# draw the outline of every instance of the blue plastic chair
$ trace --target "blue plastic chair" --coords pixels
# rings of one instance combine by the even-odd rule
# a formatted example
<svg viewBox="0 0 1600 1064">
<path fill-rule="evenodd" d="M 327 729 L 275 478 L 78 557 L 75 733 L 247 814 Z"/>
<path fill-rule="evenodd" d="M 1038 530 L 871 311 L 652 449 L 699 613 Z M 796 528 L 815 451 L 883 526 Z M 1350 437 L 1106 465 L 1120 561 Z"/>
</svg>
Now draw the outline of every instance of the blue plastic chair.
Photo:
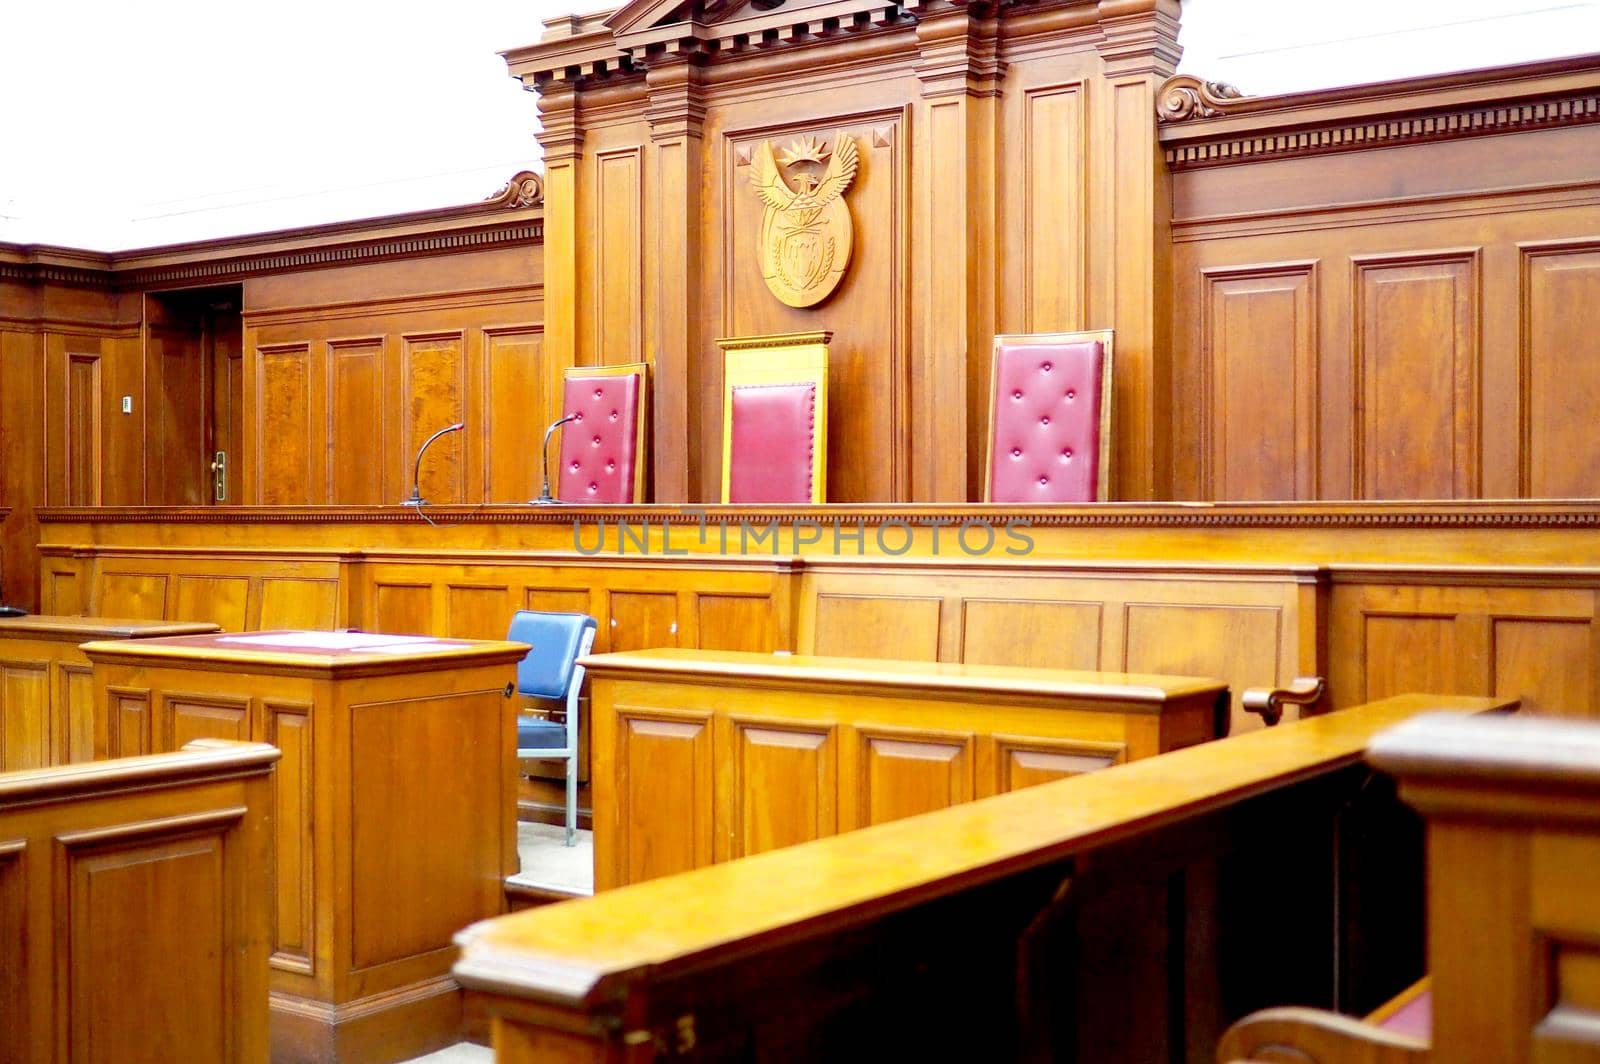
<svg viewBox="0 0 1600 1064">
<path fill-rule="evenodd" d="M 517 668 L 517 691 L 525 696 L 551 701 L 565 701 L 565 722 L 559 722 L 536 716 L 518 716 L 517 758 L 535 760 L 564 760 L 566 764 L 566 846 L 574 846 L 577 820 L 577 779 L 579 696 L 585 670 L 575 662 L 591 650 L 598 626 L 595 619 L 585 614 L 519 611 L 513 615 L 507 638 L 533 647 Z"/>
</svg>

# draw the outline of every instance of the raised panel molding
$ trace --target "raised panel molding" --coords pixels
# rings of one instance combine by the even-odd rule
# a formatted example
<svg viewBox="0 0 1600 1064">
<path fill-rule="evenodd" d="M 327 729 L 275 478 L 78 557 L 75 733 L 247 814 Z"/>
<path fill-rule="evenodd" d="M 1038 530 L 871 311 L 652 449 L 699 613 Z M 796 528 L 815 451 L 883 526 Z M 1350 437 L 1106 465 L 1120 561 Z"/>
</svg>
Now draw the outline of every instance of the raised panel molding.
<svg viewBox="0 0 1600 1064">
<path fill-rule="evenodd" d="M 524 501 L 537 497 L 541 464 L 527 457 L 539 447 L 545 413 L 530 418 L 529 411 L 544 412 L 551 398 L 545 394 L 546 371 L 542 325 L 528 325 L 483 330 L 482 408 L 485 412 L 482 439 L 483 497 L 484 501 Z"/>
<path fill-rule="evenodd" d="M 328 343 L 329 362 L 326 431 L 329 453 L 326 490 L 328 503 L 342 505 L 384 503 L 383 473 L 389 464 L 384 453 L 383 410 L 385 392 L 383 374 L 383 338 L 339 339 Z"/>
<path fill-rule="evenodd" d="M 46 767 L 52 764 L 51 706 L 48 662 L 42 660 L 30 661 L 0 660 L 0 771 L 13 771 Z"/>
<path fill-rule="evenodd" d="M 904 596 L 859 596 L 822 593 L 817 595 L 812 653 L 820 655 L 936 661 L 939 656 L 939 632 L 943 600 L 939 598 Z"/>
<path fill-rule="evenodd" d="M 374 630 L 388 634 L 431 635 L 443 634 L 435 630 L 433 614 L 433 585 L 424 583 L 412 584 L 383 582 L 374 584 Z"/>
<path fill-rule="evenodd" d="M 616 364 L 642 359 L 643 280 L 642 211 L 642 149 L 637 146 L 596 153 L 595 255 L 596 259 L 594 305 L 596 314 L 594 359 L 597 364 Z"/>
<path fill-rule="evenodd" d="M 996 735 L 994 793 L 1003 793 L 1101 769 L 1127 761 L 1127 747 L 1124 743 L 1050 739 Z"/>
<path fill-rule="evenodd" d="M 316 950 L 314 910 L 315 858 L 310 812 L 313 808 L 314 774 L 310 704 L 263 700 L 266 741 L 279 748 L 281 756 L 273 775 L 276 870 L 274 908 L 275 918 L 270 963 L 273 967 L 308 975 L 314 974 Z"/>
<path fill-rule="evenodd" d="M 838 747 L 833 725 L 744 720 L 733 716 L 729 721 L 733 730 L 732 858 L 742 857 L 834 834 L 838 829 L 837 793 Z"/>
<path fill-rule="evenodd" d="M 990 599 L 968 598 L 961 601 L 962 621 L 960 660 L 964 664 L 1062 668 L 1094 671 L 1100 669 L 1104 604 L 1097 602 L 1057 602 L 1017 599 Z"/>
<path fill-rule="evenodd" d="M 766 653 L 773 651 L 772 597 L 768 595 L 744 595 L 699 593 L 695 597 L 697 619 L 697 648 L 709 650 L 730 650 Z"/>
<path fill-rule="evenodd" d="M 311 405 L 312 373 L 309 342 L 260 347 L 256 348 L 254 456 L 258 474 L 256 493 L 258 504 L 309 504 L 317 502 L 313 469 L 314 440 Z"/>
<path fill-rule="evenodd" d="M 1600 241 L 1521 248 L 1519 407 L 1521 454 L 1519 485 L 1523 497 L 1591 498 L 1600 482 L 1600 433 L 1595 432 L 1595 411 L 1600 409 L 1600 331 L 1590 316 L 1600 304 Z"/>
<path fill-rule="evenodd" d="M 153 752 L 150 731 L 150 692 L 148 688 L 133 688 L 108 685 L 106 689 L 107 720 L 109 741 L 108 757 L 134 756 Z"/>
<path fill-rule="evenodd" d="M 144 619 L 168 619 L 166 604 L 168 585 L 168 575 L 158 573 L 134 573 L 101 570 L 95 610 L 98 616 Z"/>
<path fill-rule="evenodd" d="M 1478 252 L 1474 249 L 1399 256 L 1354 258 L 1353 327 L 1355 396 L 1355 497 L 1379 499 L 1436 499 L 1476 497 L 1481 485 L 1481 381 Z"/>
<path fill-rule="evenodd" d="M 1025 91 L 1023 165 L 1026 184 L 1024 228 L 1025 267 L 1024 280 L 1025 332 L 1071 331 L 1083 328 L 1087 281 L 1086 186 L 1085 85 L 1080 81 Z"/>
<path fill-rule="evenodd" d="M 856 729 L 860 745 L 857 760 L 857 827 L 878 824 L 970 801 L 974 796 L 973 734 L 865 727 Z"/>
<path fill-rule="evenodd" d="M 247 629 L 247 609 L 250 581 L 248 577 L 196 576 L 176 574 L 175 603 L 171 619 L 175 621 L 197 621 L 213 623 L 228 631 L 238 632 Z"/>
<path fill-rule="evenodd" d="M 708 865 L 713 861 L 713 755 L 711 713 L 670 712 L 652 708 L 618 706 L 616 724 L 616 814 L 620 830 L 617 835 L 616 872 L 610 883 L 632 883 Z"/>
<path fill-rule="evenodd" d="M 401 452 L 406 464 L 404 483 L 410 485 L 413 456 L 432 433 L 463 420 L 466 382 L 464 335 L 458 331 L 430 334 L 406 335 L 401 339 L 402 423 L 406 445 Z M 436 441 L 425 457 L 420 475 L 422 496 L 434 504 L 466 502 L 463 433 L 455 433 Z"/>
<path fill-rule="evenodd" d="M 1202 481 L 1205 498 L 1243 501 L 1316 498 L 1318 490 L 1318 368 L 1315 261 L 1202 270 L 1200 384 Z"/>
<path fill-rule="evenodd" d="M 214 738 L 235 741 L 248 741 L 250 698 L 234 698 L 215 695 L 199 695 L 168 693 L 162 697 L 164 743 L 162 750 L 176 751 L 195 739 Z"/>
<path fill-rule="evenodd" d="M 103 424 L 102 369 L 100 353 L 69 353 L 67 357 L 66 433 L 66 504 L 74 506 L 91 506 L 101 504 Z"/>
</svg>

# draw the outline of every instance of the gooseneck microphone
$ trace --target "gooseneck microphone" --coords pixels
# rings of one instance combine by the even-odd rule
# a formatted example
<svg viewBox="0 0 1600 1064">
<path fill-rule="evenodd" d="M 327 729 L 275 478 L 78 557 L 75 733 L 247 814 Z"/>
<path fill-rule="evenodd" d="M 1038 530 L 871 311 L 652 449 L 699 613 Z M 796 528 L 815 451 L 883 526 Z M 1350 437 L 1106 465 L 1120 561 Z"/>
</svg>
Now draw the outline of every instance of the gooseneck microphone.
<svg viewBox="0 0 1600 1064">
<path fill-rule="evenodd" d="M 577 414 L 565 416 L 554 421 L 547 427 L 544 437 L 541 452 L 543 475 L 543 482 L 540 496 L 536 499 L 531 501 L 531 505 L 552 505 L 559 504 L 560 500 L 554 498 L 551 493 L 551 485 L 548 458 L 548 448 L 551 436 L 556 429 L 567 423 L 577 421 Z"/>
<path fill-rule="evenodd" d="M 434 442 L 444 435 L 464 429 L 464 422 L 459 422 L 442 429 L 429 436 L 422 444 L 417 453 L 414 465 L 413 489 L 410 496 L 402 501 L 401 505 L 409 507 L 420 508 L 428 504 L 420 494 L 420 466 L 425 453 Z"/>
</svg>

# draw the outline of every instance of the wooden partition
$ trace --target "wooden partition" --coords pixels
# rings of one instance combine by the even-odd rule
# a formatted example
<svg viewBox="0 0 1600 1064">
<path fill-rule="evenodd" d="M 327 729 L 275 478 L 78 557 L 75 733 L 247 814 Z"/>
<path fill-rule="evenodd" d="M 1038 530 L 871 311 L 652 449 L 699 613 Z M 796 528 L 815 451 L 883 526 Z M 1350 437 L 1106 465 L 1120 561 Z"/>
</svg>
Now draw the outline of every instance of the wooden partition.
<svg viewBox="0 0 1600 1064">
<path fill-rule="evenodd" d="M 598 652 L 669 646 L 715 650 L 768 651 L 1213 676 L 1232 688 L 1286 685 L 1295 675 L 1322 675 L 1331 681 L 1325 708 L 1421 689 L 1520 699 L 1535 714 L 1592 717 L 1600 663 L 1600 507 L 1592 503 L 1183 504 L 1016 509 L 996 507 L 605 508 L 439 507 L 431 524 L 401 508 L 106 509 L 44 511 L 42 575 L 49 609 L 60 614 L 131 611 L 153 617 L 214 619 L 226 627 L 337 626 L 461 637 L 499 637 L 516 608 L 583 610 L 599 619 Z M 1260 726 L 1235 705 L 1233 731 Z"/>
<path fill-rule="evenodd" d="M 272 771 L 280 753 L 267 745 L 201 741 L 163 755 L 0 774 L 0 944 L 0 1060 L 22 1064 L 148 1060 L 264 1063 L 268 1058 L 267 961 L 272 920 L 270 894 Z"/>
<path fill-rule="evenodd" d="M 1226 730 L 1228 702 L 1225 684 L 1200 678 L 807 656 L 666 649 L 590 656 L 584 661 L 591 690 L 596 890 L 600 890 L 729 860 L 1099 769 L 1214 739 Z"/>
<path fill-rule="evenodd" d="M 1600 915 L 1595 904 L 1600 857 L 1600 733 L 1592 724 L 1425 717 L 1380 737 L 1369 754 L 1372 763 L 1399 780 L 1401 798 L 1424 815 L 1428 826 L 1428 956 L 1431 983 L 1421 1038 L 1306 1009 L 1276 1008 L 1252 1016 L 1228 1032 L 1217 1054 L 1223 1064 L 1311 1059 L 1320 1064 L 1524 1064 L 1600 1060 L 1600 1031 L 1595 1021 L 1600 993 L 1594 944 L 1600 937 Z"/>
<path fill-rule="evenodd" d="M 651 1059 L 689 1052 L 706 1059 L 861 1056 L 1102 1061 L 1209 1060 L 1222 1026 L 1274 995 L 1361 1010 L 1415 979 L 1421 971 L 1417 835 L 1360 758 L 1376 733 L 1423 712 L 1507 709 L 1514 702 L 1408 695 L 1214 743 L 488 922 L 464 932 L 456 977 L 485 996 L 501 1061 Z"/>
</svg>

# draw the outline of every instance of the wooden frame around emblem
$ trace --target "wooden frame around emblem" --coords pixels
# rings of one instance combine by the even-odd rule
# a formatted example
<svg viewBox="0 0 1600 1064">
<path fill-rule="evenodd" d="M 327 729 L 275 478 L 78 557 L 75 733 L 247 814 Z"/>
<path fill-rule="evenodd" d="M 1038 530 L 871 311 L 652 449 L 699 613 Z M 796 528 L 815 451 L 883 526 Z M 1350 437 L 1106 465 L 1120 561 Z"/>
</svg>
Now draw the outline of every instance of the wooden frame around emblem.
<svg viewBox="0 0 1600 1064">
<path fill-rule="evenodd" d="M 1029 334 L 999 334 L 994 337 L 991 352 L 989 400 L 989 421 L 985 453 L 983 503 L 992 502 L 993 453 L 997 426 L 996 394 L 997 390 L 999 349 L 1003 346 L 1055 345 L 1099 341 L 1103 347 L 1103 359 L 1099 418 L 1100 444 L 1097 465 L 1096 501 L 1105 502 L 1111 498 L 1112 389 L 1114 356 L 1113 351 L 1114 329 L 1072 332 Z"/>
<path fill-rule="evenodd" d="M 756 384 L 815 383 L 818 391 L 815 418 L 815 445 L 812 452 L 811 504 L 826 503 L 828 345 L 833 337 L 830 331 L 811 332 L 744 337 L 720 338 L 714 341 L 724 354 L 722 418 L 722 455 L 720 500 L 725 504 L 729 502 L 733 387 Z"/>
<path fill-rule="evenodd" d="M 632 362 L 623 364 L 599 366 L 572 366 L 564 369 L 562 377 L 564 401 L 565 384 L 570 380 L 597 377 L 639 375 L 638 409 L 635 430 L 635 452 L 633 498 L 631 504 L 645 504 L 646 471 L 648 467 L 648 457 L 645 450 L 646 424 L 650 412 L 649 395 L 649 364 L 645 362 Z M 559 495 L 559 478 L 556 491 Z"/>
</svg>

